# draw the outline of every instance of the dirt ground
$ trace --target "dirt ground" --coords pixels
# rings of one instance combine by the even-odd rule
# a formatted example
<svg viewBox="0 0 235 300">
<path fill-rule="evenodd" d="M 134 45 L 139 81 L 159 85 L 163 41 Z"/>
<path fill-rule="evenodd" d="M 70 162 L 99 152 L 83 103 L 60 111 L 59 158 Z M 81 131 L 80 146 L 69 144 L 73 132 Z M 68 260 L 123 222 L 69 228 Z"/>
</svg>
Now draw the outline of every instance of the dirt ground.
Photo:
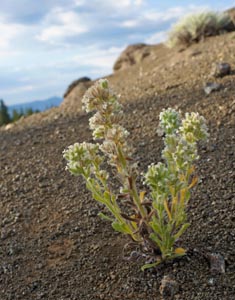
<svg viewBox="0 0 235 300">
<path fill-rule="evenodd" d="M 91 141 L 91 134 L 88 127 L 88 116 L 83 112 L 78 112 L 71 106 L 71 113 L 64 113 L 58 109 L 23 120 L 12 129 L 0 131 L 0 225 L 0 300 L 35 299 L 62 300 L 95 299 L 115 300 L 119 299 L 146 300 L 161 299 L 159 288 L 163 277 L 167 275 L 178 283 L 179 288 L 174 297 L 179 300 L 235 300 L 235 51 L 235 35 L 232 33 L 221 36 L 210 38 L 204 42 L 179 51 L 166 49 L 163 45 L 156 46 L 155 52 L 141 64 L 113 74 L 108 77 L 113 88 L 121 97 L 124 107 L 125 116 L 123 124 L 131 133 L 130 141 L 135 147 L 135 158 L 139 161 L 140 171 L 145 171 L 148 165 L 161 159 L 162 141 L 157 135 L 158 117 L 162 108 L 173 107 L 185 111 L 197 111 L 207 119 L 211 138 L 208 143 L 200 145 L 200 159 L 197 163 L 197 170 L 200 180 L 193 192 L 188 209 L 188 219 L 192 223 L 182 238 L 182 246 L 189 250 L 187 256 L 144 272 L 139 269 L 145 263 L 141 260 L 126 261 L 123 257 L 123 247 L 127 241 L 126 237 L 114 232 L 109 224 L 96 215 L 104 209 L 91 198 L 82 179 L 70 175 L 65 169 L 65 162 L 62 157 L 62 152 L 67 146 L 76 142 Z M 219 253 L 225 259 L 225 274 L 211 274 L 209 264 L 203 253 Z M 220 61 L 230 63 L 232 70 L 231 74 L 222 78 L 210 78 L 212 64 Z M 220 90 L 206 95 L 202 86 L 208 81 L 217 82 L 222 85 Z"/>
</svg>

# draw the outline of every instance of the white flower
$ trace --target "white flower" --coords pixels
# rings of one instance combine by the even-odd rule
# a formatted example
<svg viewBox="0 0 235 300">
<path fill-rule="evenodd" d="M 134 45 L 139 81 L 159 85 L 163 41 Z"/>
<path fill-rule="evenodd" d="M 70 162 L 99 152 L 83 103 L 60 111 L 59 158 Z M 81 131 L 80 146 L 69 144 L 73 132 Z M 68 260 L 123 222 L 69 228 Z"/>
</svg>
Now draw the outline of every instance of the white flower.
<svg viewBox="0 0 235 300">
<path fill-rule="evenodd" d="M 111 89 L 109 88 L 107 79 L 100 79 L 91 87 L 87 90 L 82 100 L 83 106 L 86 112 L 90 112 L 96 110 L 100 111 L 103 109 L 107 109 L 108 106 L 113 103 L 117 102 L 117 98 Z"/>
<path fill-rule="evenodd" d="M 160 123 L 158 132 L 159 132 L 161 136 L 163 133 L 167 134 L 171 134 L 175 133 L 178 129 L 181 123 L 180 118 L 180 113 L 179 113 L 173 109 L 169 108 L 167 109 L 166 109 L 161 112 L 159 117 Z"/>
<path fill-rule="evenodd" d="M 128 136 L 129 136 L 129 132 L 123 127 L 117 124 L 114 124 L 111 128 L 107 130 L 107 134 L 106 136 L 107 140 L 112 140 L 117 142 L 123 144 L 125 143 Z"/>
<path fill-rule="evenodd" d="M 72 173 L 76 175 L 82 175 L 86 176 L 90 173 L 94 171 L 94 164 L 98 165 L 101 164 L 101 163 L 103 159 L 97 153 L 99 149 L 99 145 L 90 143 L 82 142 L 84 143 L 74 143 L 76 144 L 70 146 L 65 150 L 63 152 L 63 156 L 67 161 L 67 169 Z"/>
<path fill-rule="evenodd" d="M 193 113 L 187 113 L 186 112 L 185 117 L 182 121 L 182 125 L 179 129 L 180 132 L 184 137 L 187 141 L 192 143 L 197 141 L 200 140 L 205 140 L 209 137 L 208 131 L 204 117 L 201 116 L 197 113 L 191 112 Z"/>
</svg>

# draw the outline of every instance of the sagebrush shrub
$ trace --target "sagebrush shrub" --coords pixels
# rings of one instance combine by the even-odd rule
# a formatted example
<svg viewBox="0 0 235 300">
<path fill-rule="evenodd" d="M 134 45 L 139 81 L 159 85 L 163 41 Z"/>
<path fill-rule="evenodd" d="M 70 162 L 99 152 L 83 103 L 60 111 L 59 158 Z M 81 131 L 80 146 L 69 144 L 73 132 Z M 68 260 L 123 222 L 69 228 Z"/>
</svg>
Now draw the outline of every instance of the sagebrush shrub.
<svg viewBox="0 0 235 300">
<path fill-rule="evenodd" d="M 208 36 L 212 36 L 217 35 L 226 30 L 227 27 L 231 20 L 228 14 L 223 13 L 211 12 L 203 12 L 195 14 L 189 15 L 185 17 L 176 24 L 172 28 L 168 35 L 168 39 L 166 45 L 171 48 L 177 46 L 188 46 L 193 43 L 198 42 Z"/>
</svg>

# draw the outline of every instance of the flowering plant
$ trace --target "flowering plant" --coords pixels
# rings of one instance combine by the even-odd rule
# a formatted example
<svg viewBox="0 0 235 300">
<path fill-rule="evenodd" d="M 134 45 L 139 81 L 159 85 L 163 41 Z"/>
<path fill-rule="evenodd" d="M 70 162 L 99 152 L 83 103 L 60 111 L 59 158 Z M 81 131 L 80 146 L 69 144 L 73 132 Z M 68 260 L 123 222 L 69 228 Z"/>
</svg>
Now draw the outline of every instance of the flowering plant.
<svg viewBox="0 0 235 300">
<path fill-rule="evenodd" d="M 112 92 L 106 79 L 101 79 L 87 91 L 83 98 L 83 102 L 86 112 L 96 111 L 95 115 L 89 119 L 90 128 L 93 132 L 93 139 L 102 141 L 98 143 L 76 143 L 64 151 L 63 155 L 67 162 L 67 168 L 72 174 L 83 176 L 86 182 L 87 189 L 91 191 L 93 198 L 107 207 L 111 215 L 99 214 L 102 218 L 111 221 L 114 230 L 130 236 L 133 241 L 141 246 L 142 251 L 155 256 L 155 263 L 143 265 L 142 270 L 155 266 L 165 260 L 174 258 L 185 254 L 185 250 L 176 246 L 177 241 L 190 225 L 187 221 L 186 210 L 190 195 L 190 190 L 197 182 L 197 178 L 194 174 L 195 172 L 194 161 L 198 159 L 197 148 L 197 141 L 206 139 L 208 135 L 204 118 L 196 113 L 186 113 L 185 118 L 181 119 L 181 114 L 172 109 L 163 110 L 160 114 L 160 122 L 159 131 L 164 137 L 165 147 L 162 154 L 165 163 L 151 164 L 144 176 L 144 183 L 148 186 L 149 194 L 144 191 L 138 191 L 136 181 L 139 174 L 137 164 L 133 159 L 133 147 L 128 144 L 127 140 L 129 133 L 120 123 L 123 114 L 122 107 L 118 101 L 117 96 Z M 120 184 L 120 192 L 116 193 L 111 190 L 109 172 L 102 168 L 105 160 L 115 171 Z"/>
</svg>

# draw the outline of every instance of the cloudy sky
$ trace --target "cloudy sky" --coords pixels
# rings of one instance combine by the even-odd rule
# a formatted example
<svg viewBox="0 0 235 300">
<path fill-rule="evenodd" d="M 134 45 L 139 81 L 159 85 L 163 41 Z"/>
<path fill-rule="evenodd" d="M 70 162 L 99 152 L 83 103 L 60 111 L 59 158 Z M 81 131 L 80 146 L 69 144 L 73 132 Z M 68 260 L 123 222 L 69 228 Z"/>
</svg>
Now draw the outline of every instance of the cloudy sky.
<svg viewBox="0 0 235 300">
<path fill-rule="evenodd" d="M 142 42 L 153 44 L 165 40 L 167 29 L 183 15 L 205 9 L 222 10 L 235 6 L 235 1 L 191 0 L 176 1 L 170 0 L 161 1 L 149 0 L 37 0 L 0 0 L 0 30 L 1 34 L 0 43 L 0 96 L 7 105 L 41 99 L 45 99 L 55 95 L 62 96 L 67 86 L 74 80 L 82 76 L 88 76 L 94 79 L 112 72 L 113 63 L 120 53 L 128 44 Z"/>
</svg>

